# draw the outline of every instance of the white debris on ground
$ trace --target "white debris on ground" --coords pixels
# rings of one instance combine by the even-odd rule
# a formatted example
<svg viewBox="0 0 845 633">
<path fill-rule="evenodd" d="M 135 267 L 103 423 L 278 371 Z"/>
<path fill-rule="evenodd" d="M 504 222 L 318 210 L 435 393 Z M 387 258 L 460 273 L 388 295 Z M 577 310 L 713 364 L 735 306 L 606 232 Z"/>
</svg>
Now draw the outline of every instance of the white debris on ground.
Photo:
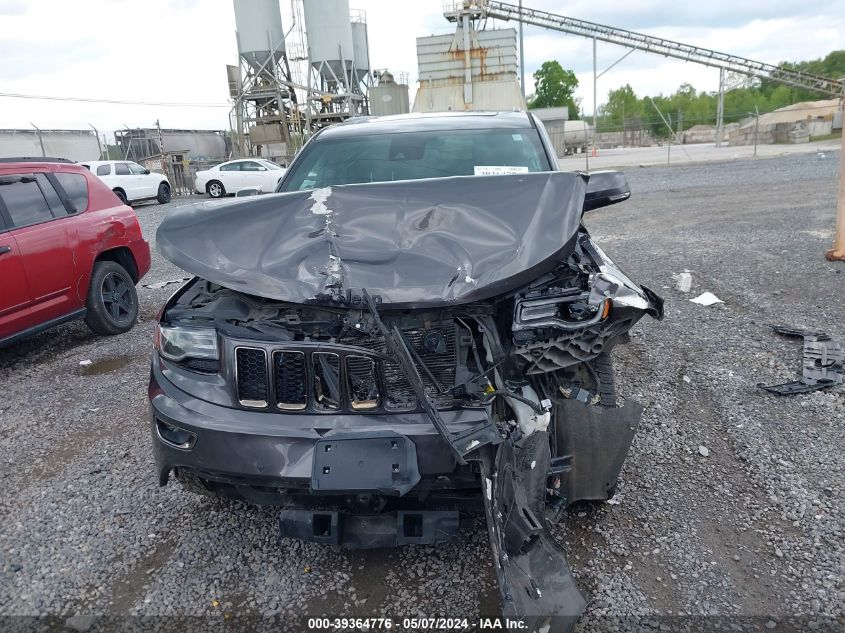
<svg viewBox="0 0 845 633">
<path fill-rule="evenodd" d="M 705 306 L 709 306 L 718 303 L 725 303 L 711 292 L 707 291 L 700 295 L 690 300 L 690 302 Z"/>
</svg>

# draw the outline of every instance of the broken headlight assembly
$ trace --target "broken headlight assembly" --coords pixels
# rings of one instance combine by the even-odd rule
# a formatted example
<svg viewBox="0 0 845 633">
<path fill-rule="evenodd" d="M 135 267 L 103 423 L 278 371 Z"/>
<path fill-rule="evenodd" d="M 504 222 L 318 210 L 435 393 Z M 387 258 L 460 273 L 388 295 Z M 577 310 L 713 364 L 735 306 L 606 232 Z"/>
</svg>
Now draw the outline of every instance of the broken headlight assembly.
<svg viewBox="0 0 845 633">
<path fill-rule="evenodd" d="M 213 373 L 218 370 L 219 358 L 216 329 L 210 328 L 202 328 L 157 324 L 154 336 L 154 347 L 164 359 L 177 363 L 191 370 L 206 373 Z"/>
</svg>

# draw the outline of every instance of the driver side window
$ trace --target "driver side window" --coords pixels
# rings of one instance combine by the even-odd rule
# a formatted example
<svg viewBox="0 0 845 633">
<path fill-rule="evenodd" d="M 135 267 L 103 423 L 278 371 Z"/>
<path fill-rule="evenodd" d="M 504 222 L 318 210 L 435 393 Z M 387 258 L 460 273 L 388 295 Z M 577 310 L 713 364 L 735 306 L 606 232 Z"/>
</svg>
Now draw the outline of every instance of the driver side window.
<svg viewBox="0 0 845 633">
<path fill-rule="evenodd" d="M 129 168 L 131 173 L 135 175 L 144 175 L 145 168 L 136 163 L 129 163 Z"/>
</svg>

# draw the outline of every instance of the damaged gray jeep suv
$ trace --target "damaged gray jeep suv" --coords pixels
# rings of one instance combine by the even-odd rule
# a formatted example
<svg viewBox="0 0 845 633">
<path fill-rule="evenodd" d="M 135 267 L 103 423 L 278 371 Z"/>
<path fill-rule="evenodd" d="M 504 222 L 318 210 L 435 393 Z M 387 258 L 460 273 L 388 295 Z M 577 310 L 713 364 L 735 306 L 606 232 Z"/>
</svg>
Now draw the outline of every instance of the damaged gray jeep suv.
<svg viewBox="0 0 845 633">
<path fill-rule="evenodd" d="M 625 276 L 592 240 L 581 222 L 585 211 L 624 200 L 631 194 L 624 176 L 616 172 L 562 173 L 544 128 L 529 112 L 505 113 L 451 113 L 358 119 L 317 132 L 293 161 L 275 194 L 184 207 L 171 213 L 157 231 L 157 248 L 174 264 L 196 276 L 173 295 L 162 310 L 156 332 L 149 391 L 153 444 L 161 486 L 173 475 L 190 490 L 279 506 L 279 535 L 354 548 L 442 542 L 457 535 L 466 511 L 485 511 L 506 616 L 525 618 L 528 630 L 568 630 L 585 606 L 562 552 L 546 528 L 570 503 L 610 498 L 642 411 L 631 399 L 620 406 L 614 391 L 611 350 L 644 315 L 662 318 L 662 299 Z"/>
</svg>

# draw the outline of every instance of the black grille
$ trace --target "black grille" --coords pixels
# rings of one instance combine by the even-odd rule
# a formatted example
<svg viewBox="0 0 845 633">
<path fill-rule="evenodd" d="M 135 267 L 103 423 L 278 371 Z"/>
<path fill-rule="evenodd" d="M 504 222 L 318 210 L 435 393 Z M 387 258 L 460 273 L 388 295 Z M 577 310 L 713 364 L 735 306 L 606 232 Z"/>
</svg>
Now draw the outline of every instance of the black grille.
<svg viewBox="0 0 845 633">
<path fill-rule="evenodd" d="M 422 378 L 426 393 L 433 398 L 436 405 L 442 407 L 452 406 L 453 398 L 449 395 L 440 395 L 438 385 L 446 390 L 454 386 L 457 360 L 456 331 L 454 322 L 445 321 L 433 324 L 432 329 L 414 329 L 404 330 L 403 334 L 408 344 L 428 369 L 436 381 L 437 385 L 415 359 L 417 369 Z M 397 362 L 385 359 L 381 364 L 384 387 L 384 409 L 398 411 L 416 410 L 419 405 L 416 395 L 405 372 Z M 386 353 L 386 346 L 382 337 L 362 337 L 346 338 L 343 343 Z M 427 350 L 423 343 L 423 338 L 433 331 L 439 332 L 445 343 L 445 348 L 434 352 Z"/>
<path fill-rule="evenodd" d="M 276 351 L 274 355 L 274 377 L 275 397 L 278 408 L 292 410 L 304 409 L 307 405 L 307 380 L 305 354 L 301 352 L 284 352 Z"/>
<path fill-rule="evenodd" d="M 261 349 L 240 347 L 236 349 L 237 371 L 237 389 L 239 401 L 245 406 L 260 407 L 268 406 L 268 392 L 267 359 L 265 351 Z"/>
<path fill-rule="evenodd" d="M 297 349 L 265 350 L 252 347 L 236 347 L 237 395 L 242 406 L 256 408 L 273 408 L 284 411 L 371 411 L 377 409 L 392 411 L 416 411 L 421 407 L 402 366 L 391 359 L 366 357 L 366 352 L 353 353 L 341 347 L 333 350 L 329 344 L 319 350 Z M 434 322 L 429 329 L 404 329 L 403 334 L 410 348 L 427 393 L 438 408 L 447 408 L 455 405 L 453 396 L 448 392 L 455 384 L 458 351 L 456 327 L 452 321 Z M 355 347 L 384 355 L 387 351 L 384 340 L 381 336 L 351 335 L 336 341 L 341 345 Z M 271 363 L 272 377 L 268 377 L 267 362 Z"/>
</svg>

